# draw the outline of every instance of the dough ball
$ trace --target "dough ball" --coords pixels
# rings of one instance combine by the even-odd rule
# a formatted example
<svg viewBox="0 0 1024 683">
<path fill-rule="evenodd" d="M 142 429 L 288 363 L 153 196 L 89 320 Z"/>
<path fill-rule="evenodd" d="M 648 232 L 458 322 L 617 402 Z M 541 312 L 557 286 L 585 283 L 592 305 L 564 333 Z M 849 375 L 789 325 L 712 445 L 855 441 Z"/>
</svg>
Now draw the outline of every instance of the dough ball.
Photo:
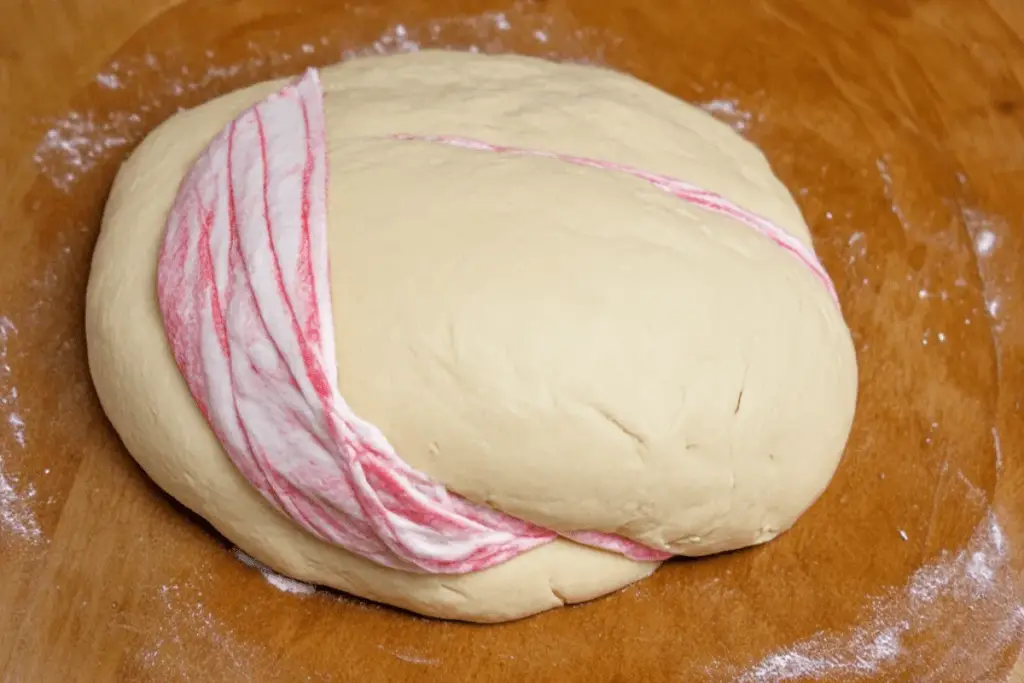
<svg viewBox="0 0 1024 683">
<path fill-rule="evenodd" d="M 552 529 L 610 531 L 680 555 L 701 555 L 761 543 L 788 529 L 828 485 L 848 437 L 855 405 L 857 372 L 853 346 L 841 313 L 812 272 L 776 244 L 734 220 L 704 211 L 629 175 L 559 161 L 388 139 L 391 134 L 455 135 L 618 162 L 692 182 L 770 219 L 809 246 L 810 235 L 795 203 L 756 148 L 703 112 L 631 77 L 603 69 L 519 57 L 426 52 L 360 59 L 322 70 L 328 131 L 331 274 L 341 392 L 356 412 L 381 428 L 401 457 L 459 494 Z M 284 84 L 278 81 L 246 88 L 174 116 L 150 135 L 122 167 L 109 200 L 88 286 L 87 327 L 90 366 L 102 404 L 130 453 L 159 485 L 250 554 L 281 573 L 429 615 L 478 621 L 501 621 L 605 594 L 651 573 L 657 567 L 561 540 L 488 570 L 468 575 L 430 576 L 385 569 L 316 539 L 269 505 L 235 470 L 196 407 L 167 347 L 155 293 L 155 271 L 165 220 L 180 182 L 197 154 L 224 125 L 245 108 Z"/>
</svg>

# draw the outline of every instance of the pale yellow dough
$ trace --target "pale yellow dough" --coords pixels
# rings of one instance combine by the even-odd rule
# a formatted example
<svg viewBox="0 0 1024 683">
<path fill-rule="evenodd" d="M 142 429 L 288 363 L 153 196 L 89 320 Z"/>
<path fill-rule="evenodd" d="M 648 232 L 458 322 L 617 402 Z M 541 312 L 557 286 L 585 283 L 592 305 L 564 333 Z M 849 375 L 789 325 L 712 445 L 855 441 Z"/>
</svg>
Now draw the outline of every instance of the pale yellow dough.
<svg viewBox="0 0 1024 683">
<path fill-rule="evenodd" d="M 696 183 L 770 218 L 810 245 L 810 234 L 792 198 L 756 148 L 706 114 L 628 76 L 601 69 L 522 58 L 428 52 L 360 60 L 323 70 L 331 172 L 329 207 L 333 296 L 342 393 L 357 412 L 378 425 L 402 457 L 462 495 L 555 529 L 612 531 L 680 554 L 699 555 L 760 543 L 788 528 L 827 486 L 845 445 L 854 412 L 857 372 L 849 331 L 823 286 L 796 259 L 747 227 L 688 205 L 638 179 L 546 159 L 515 157 L 381 138 L 392 133 L 451 134 L 626 163 Z M 486 622 L 506 620 L 608 593 L 651 573 L 658 566 L 560 541 L 483 572 L 459 576 L 419 576 L 380 567 L 310 536 L 265 502 L 234 469 L 193 403 L 166 344 L 155 296 L 155 265 L 168 211 L 185 171 L 203 146 L 240 110 L 283 84 L 259 84 L 174 116 L 149 136 L 121 169 L 108 202 L 88 289 L 87 328 L 90 366 L 102 404 L 128 450 L 159 485 L 251 555 L 284 574 L 430 615 Z"/>
</svg>

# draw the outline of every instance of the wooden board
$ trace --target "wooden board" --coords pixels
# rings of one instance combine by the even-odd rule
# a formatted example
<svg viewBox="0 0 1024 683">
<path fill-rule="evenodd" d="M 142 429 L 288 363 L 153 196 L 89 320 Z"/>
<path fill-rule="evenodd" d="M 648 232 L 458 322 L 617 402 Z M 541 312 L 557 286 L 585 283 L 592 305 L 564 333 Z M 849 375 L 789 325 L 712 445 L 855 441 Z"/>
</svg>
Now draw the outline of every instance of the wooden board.
<svg viewBox="0 0 1024 683">
<path fill-rule="evenodd" d="M 1016 0 L 733 0 L 609 0 L 370 2 L 37 0 L 5 4 L 0 23 L 0 483 L 0 679 L 12 683 L 67 681 L 734 681 L 815 680 L 1007 681 L 1020 653 L 1024 615 L 1024 173 L 1024 6 Z M 250 82 L 358 53 L 413 49 L 418 45 L 508 51 L 601 63 L 623 69 L 708 109 L 761 146 L 804 210 L 854 329 L 862 371 L 859 412 L 848 452 L 832 487 L 791 533 L 761 548 L 702 560 L 673 562 L 651 579 L 604 599 L 497 628 L 428 621 L 323 590 L 307 596 L 282 591 L 235 557 L 226 543 L 146 480 L 107 425 L 89 384 L 82 327 L 84 286 L 105 196 L 120 159 L 155 125 L 177 110 Z"/>
</svg>

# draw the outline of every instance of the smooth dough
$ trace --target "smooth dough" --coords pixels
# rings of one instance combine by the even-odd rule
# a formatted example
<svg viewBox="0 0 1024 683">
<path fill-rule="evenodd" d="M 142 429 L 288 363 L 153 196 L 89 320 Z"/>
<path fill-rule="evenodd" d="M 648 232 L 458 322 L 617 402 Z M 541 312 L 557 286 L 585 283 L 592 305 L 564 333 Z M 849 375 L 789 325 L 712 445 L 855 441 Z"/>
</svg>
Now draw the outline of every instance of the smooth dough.
<svg viewBox="0 0 1024 683">
<path fill-rule="evenodd" d="M 410 55 L 359 59 L 323 70 L 331 172 L 329 196 L 332 284 L 342 394 L 360 415 L 378 424 L 402 457 L 461 495 L 557 530 L 590 529 L 615 532 L 683 555 L 701 555 L 767 541 L 789 527 L 827 486 L 846 443 L 854 411 L 858 370 L 849 331 L 825 289 L 799 261 L 745 226 L 698 209 L 630 176 L 558 162 L 384 139 L 389 133 L 451 134 L 626 163 L 695 183 L 775 221 L 808 245 L 810 234 L 793 200 L 757 149 L 710 116 L 631 77 L 602 69 L 519 57 L 424 51 Z M 155 482 L 251 555 L 284 574 L 429 615 L 486 622 L 510 619 L 599 596 L 650 574 L 657 567 L 561 540 L 483 572 L 457 576 L 418 575 L 382 568 L 312 537 L 270 506 L 234 469 L 194 404 L 166 343 L 155 295 L 155 268 L 166 216 L 185 171 L 204 145 L 239 111 L 283 85 L 279 81 L 252 86 L 174 116 L 150 135 L 123 166 L 112 189 L 94 259 L 86 306 L 89 362 L 100 400 L 128 450 Z"/>
</svg>

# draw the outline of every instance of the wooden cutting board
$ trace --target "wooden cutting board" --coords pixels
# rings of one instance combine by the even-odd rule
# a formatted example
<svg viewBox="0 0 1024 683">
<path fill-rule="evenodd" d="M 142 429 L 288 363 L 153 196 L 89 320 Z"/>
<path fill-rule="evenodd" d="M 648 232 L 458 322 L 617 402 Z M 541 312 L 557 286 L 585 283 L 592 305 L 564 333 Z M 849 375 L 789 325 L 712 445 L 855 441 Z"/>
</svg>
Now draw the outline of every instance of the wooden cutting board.
<svg viewBox="0 0 1024 683">
<path fill-rule="evenodd" d="M 1024 61 L 1024 5 L 1017 0 L 703 0 L 396 1 L 170 0 L 7 0 L 0 15 L 0 550 L 0 680 L 12 683 L 68 681 L 754 681 L 809 680 L 1010 681 L 1024 632 Z M 118 164 L 149 130 L 172 113 L 245 84 L 353 55 L 431 46 L 531 54 L 598 63 L 625 70 L 703 107 L 760 146 L 804 210 L 854 331 L 862 371 L 859 413 L 848 450 L 834 484 L 792 532 L 761 548 L 695 561 L 674 561 L 650 579 L 605 599 L 503 626 L 481 627 L 427 620 L 327 591 L 302 592 L 239 561 L 226 542 L 147 481 L 107 424 L 89 384 L 82 327 L 84 286 L 105 197 Z"/>
</svg>

